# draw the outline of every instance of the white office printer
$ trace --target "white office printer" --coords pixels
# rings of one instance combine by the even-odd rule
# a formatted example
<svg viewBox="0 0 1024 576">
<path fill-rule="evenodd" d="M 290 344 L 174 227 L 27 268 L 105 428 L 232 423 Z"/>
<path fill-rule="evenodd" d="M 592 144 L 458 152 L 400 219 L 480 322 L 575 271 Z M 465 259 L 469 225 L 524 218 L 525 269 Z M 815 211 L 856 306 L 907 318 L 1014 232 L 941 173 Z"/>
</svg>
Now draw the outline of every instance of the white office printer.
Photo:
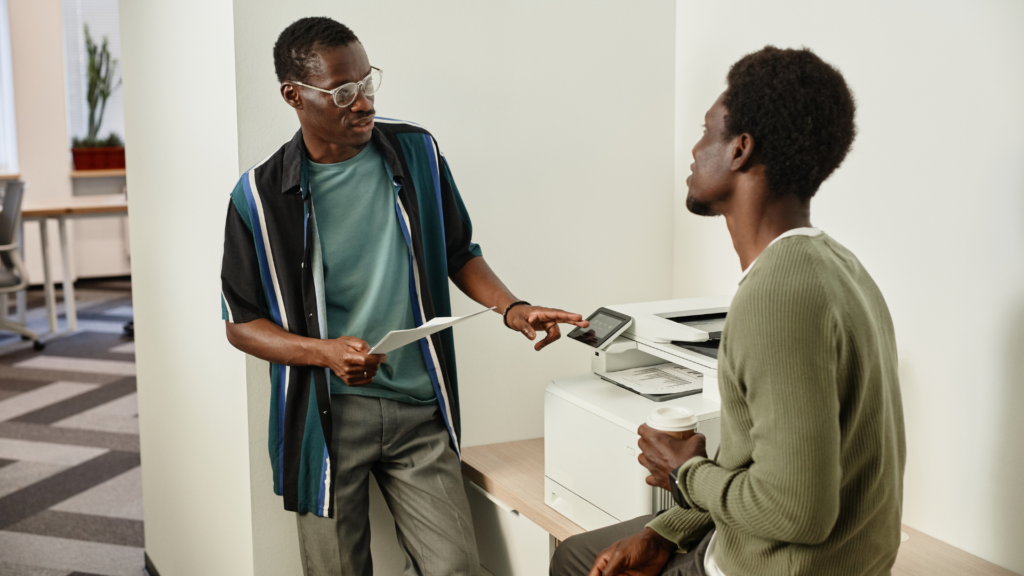
<svg viewBox="0 0 1024 576">
<path fill-rule="evenodd" d="M 591 372 L 548 383 L 545 396 L 545 502 L 588 531 L 674 506 L 669 492 L 645 484 L 649 472 L 638 463 L 638 429 L 654 408 L 668 404 L 685 407 L 698 415 L 698 431 L 707 437 L 707 452 L 713 456 L 719 444 L 720 397 L 718 391 L 717 366 L 718 344 L 731 297 L 716 297 L 608 306 L 590 315 L 591 328 L 573 330 L 568 336 L 591 348 Z M 643 384 L 653 381 L 678 385 L 657 390 L 665 394 L 645 394 L 643 386 L 630 386 L 631 381 Z"/>
</svg>

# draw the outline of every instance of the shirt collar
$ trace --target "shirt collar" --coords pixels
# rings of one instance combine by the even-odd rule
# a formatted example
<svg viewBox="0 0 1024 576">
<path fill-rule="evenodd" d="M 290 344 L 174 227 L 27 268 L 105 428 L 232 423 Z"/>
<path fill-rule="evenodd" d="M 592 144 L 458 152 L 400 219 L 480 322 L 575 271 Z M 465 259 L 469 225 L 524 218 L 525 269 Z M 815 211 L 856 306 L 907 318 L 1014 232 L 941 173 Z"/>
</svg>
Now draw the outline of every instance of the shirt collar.
<svg viewBox="0 0 1024 576">
<path fill-rule="evenodd" d="M 305 161 L 307 157 L 301 130 L 300 128 L 284 147 L 281 186 L 281 193 L 295 193 L 301 191 L 304 180 Z M 384 159 L 397 183 L 404 179 L 404 172 L 395 150 L 387 140 L 379 127 L 374 126 L 371 137 Z"/>
<path fill-rule="evenodd" d="M 303 162 L 306 156 L 301 128 L 284 147 L 283 162 L 281 176 L 281 193 L 293 193 L 300 190 L 301 179 L 303 167 Z"/>
<path fill-rule="evenodd" d="M 788 230 L 784 232 L 771 241 L 765 250 L 772 245 L 785 238 L 797 236 L 815 237 L 821 235 L 823 232 L 819 229 L 815 227 L 801 227 Z M 740 283 L 745 278 L 758 259 L 756 258 L 742 273 L 740 279 Z"/>
</svg>

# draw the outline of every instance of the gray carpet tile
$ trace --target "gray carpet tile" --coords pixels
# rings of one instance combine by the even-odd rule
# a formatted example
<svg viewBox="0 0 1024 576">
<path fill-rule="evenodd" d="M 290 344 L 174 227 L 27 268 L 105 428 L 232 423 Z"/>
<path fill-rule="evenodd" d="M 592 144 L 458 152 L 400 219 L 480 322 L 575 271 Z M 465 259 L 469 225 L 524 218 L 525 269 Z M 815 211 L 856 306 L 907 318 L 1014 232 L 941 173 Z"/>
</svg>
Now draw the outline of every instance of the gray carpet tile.
<svg viewBox="0 0 1024 576">
<path fill-rule="evenodd" d="M 24 415 L 95 389 L 98 385 L 67 381 L 57 381 L 31 391 L 22 393 L 0 402 L 0 421 L 9 421 Z"/>
<path fill-rule="evenodd" d="M 143 510 L 141 468 L 137 467 L 91 488 L 51 507 L 50 510 L 140 521 L 144 519 Z"/>
<path fill-rule="evenodd" d="M 117 381 L 124 377 L 123 375 L 98 373 L 78 372 L 69 372 L 61 370 L 55 370 L 9 366 L 0 364 L 0 382 L 10 380 L 30 380 L 40 382 L 44 385 L 61 380 L 71 380 L 82 383 L 107 384 Z M 120 360 L 125 360 L 124 355 L 120 355 Z"/>
<path fill-rule="evenodd" d="M 72 576 L 67 570 L 49 568 L 6 562 L 0 559 L 0 575 L 7 576 Z"/>
<path fill-rule="evenodd" d="M 21 463 L 44 463 L 67 467 L 80 465 L 105 453 L 107 450 L 91 447 L 75 446 L 42 442 L 0 438 L 0 458 L 17 460 Z M 0 469 L 1 474 L 5 469 Z M 11 465 L 8 469 L 15 466 Z"/>
<path fill-rule="evenodd" d="M 7 528 L 8 531 L 36 534 L 70 539 L 135 547 L 144 547 L 143 521 L 50 510 L 45 510 L 37 514 Z"/>
<path fill-rule="evenodd" d="M 47 342 L 44 351 L 35 351 L 31 347 L 4 355 L 0 360 L 2 364 L 12 365 L 29 358 L 39 355 L 94 359 L 103 360 L 130 360 L 131 356 L 110 352 L 110 349 L 130 340 L 120 335 L 121 322 L 105 317 L 119 332 L 113 334 L 85 331 Z M 103 317 L 91 318 L 79 317 L 83 320 L 95 320 Z"/>
<path fill-rule="evenodd" d="M 139 465 L 139 453 L 111 451 L 67 469 L 0 499 L 0 529 L 16 524 L 94 486 L 121 474 Z"/>
<path fill-rule="evenodd" d="M 115 433 L 139 435 L 139 431 L 137 394 L 132 393 L 54 423 L 53 427 L 102 431 Z"/>
<path fill-rule="evenodd" d="M 124 323 L 133 320 L 133 315 L 118 313 L 122 310 L 114 308 L 114 312 L 90 312 L 78 315 L 79 320 L 87 320 L 99 322 L 109 322 L 123 327 Z M 123 309 L 125 307 L 119 307 Z"/>
<path fill-rule="evenodd" d="M 42 424 L 51 424 L 132 393 L 136 391 L 136 382 L 135 377 L 126 377 L 118 381 L 52 404 L 14 418 L 12 421 L 19 422 Z"/>
<path fill-rule="evenodd" d="M 4 390 L 0 388 L 0 402 L 8 398 L 21 394 L 22 392 L 18 391 Z"/>
<path fill-rule="evenodd" d="M 144 565 L 144 551 L 140 548 L 7 531 L 0 531 L 0 549 L 5 550 L 5 559 L 9 562 L 64 570 L 69 574 L 75 570 L 109 576 L 140 576 Z"/>
<path fill-rule="evenodd" d="M 111 313 L 119 317 L 131 314 L 132 301 L 130 296 L 111 298 L 101 301 L 97 301 L 83 311 L 93 314 L 100 314 Z M 109 316 L 112 314 L 106 314 Z"/>
<path fill-rule="evenodd" d="M 0 332 L 0 404 L 8 421 L 0 421 L 0 576 L 112 576 L 141 574 L 144 563 L 138 426 L 124 426 L 122 421 L 137 423 L 133 340 L 122 337 L 123 324 L 133 314 L 129 280 L 107 282 L 87 281 L 76 283 L 80 332 L 49 341 L 44 351 L 36 352 L 17 337 Z M 29 321 L 45 332 L 45 312 L 41 290 L 29 291 Z M 65 321 L 62 306 L 58 308 L 62 327 Z"/>
<path fill-rule="evenodd" d="M 4 497 L 45 479 L 67 469 L 68 465 L 52 463 L 21 460 L 0 469 L 0 498 Z"/>
<path fill-rule="evenodd" d="M 137 435 L 88 430 L 68 429 L 38 424 L 18 422 L 0 422 L 0 438 L 10 438 L 71 445 L 95 447 L 124 452 L 139 452 L 139 439 Z"/>
<path fill-rule="evenodd" d="M 137 372 L 135 361 L 122 359 L 114 360 L 104 360 L 89 358 L 80 358 L 42 354 L 33 356 L 17 363 L 14 367 L 44 370 L 62 371 L 66 374 L 91 373 L 107 375 L 134 376 Z"/>
<path fill-rule="evenodd" d="M 4 367 L 0 366 L 0 391 L 16 393 L 28 392 L 47 385 L 63 378 L 56 378 L 52 380 L 19 379 L 15 378 L 3 378 L 3 369 Z"/>
</svg>

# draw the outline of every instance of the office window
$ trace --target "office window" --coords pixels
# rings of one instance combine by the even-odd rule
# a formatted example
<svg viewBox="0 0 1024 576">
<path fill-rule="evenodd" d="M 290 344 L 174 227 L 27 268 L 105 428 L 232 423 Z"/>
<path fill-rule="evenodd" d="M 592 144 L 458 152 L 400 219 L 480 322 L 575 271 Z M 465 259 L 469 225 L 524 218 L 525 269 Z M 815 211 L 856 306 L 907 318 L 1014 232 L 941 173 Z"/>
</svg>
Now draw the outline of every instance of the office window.
<svg viewBox="0 0 1024 576">
<path fill-rule="evenodd" d="M 88 83 L 88 56 L 85 43 L 84 25 L 88 25 L 93 42 L 99 46 L 106 35 L 111 56 L 119 62 L 115 73 L 115 85 L 121 77 L 121 60 L 118 5 L 118 0 L 62 0 L 65 55 L 66 93 L 69 138 L 84 137 L 88 131 L 88 118 L 89 110 L 86 98 Z M 108 99 L 98 137 L 105 138 L 111 131 L 124 138 L 124 131 L 122 89 L 118 86 Z"/>
<path fill-rule="evenodd" d="M 0 173 L 18 172 L 17 139 L 15 117 L 10 35 L 9 30 L 8 7 L 7 0 L 0 0 Z"/>
</svg>

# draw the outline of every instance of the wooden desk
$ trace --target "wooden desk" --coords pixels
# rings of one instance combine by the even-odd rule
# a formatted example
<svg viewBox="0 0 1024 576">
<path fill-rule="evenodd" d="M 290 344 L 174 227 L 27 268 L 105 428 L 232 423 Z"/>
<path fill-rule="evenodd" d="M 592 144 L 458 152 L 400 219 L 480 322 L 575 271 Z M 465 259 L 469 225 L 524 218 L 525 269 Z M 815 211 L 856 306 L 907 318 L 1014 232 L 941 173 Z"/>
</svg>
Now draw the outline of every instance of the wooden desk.
<svg viewBox="0 0 1024 576">
<path fill-rule="evenodd" d="M 544 457 L 543 438 L 464 448 L 462 454 L 463 458 L 462 469 L 464 475 L 483 489 L 511 506 L 524 516 L 542 528 L 560 542 L 586 530 L 545 504 L 543 497 L 544 491 Z"/>
<path fill-rule="evenodd" d="M 73 282 L 70 275 L 68 239 L 66 229 L 66 221 L 71 218 L 97 217 L 127 215 L 128 207 L 126 196 L 122 194 L 106 195 L 80 196 L 55 200 L 33 200 L 22 205 L 22 221 L 39 221 L 44 273 L 44 288 L 50 333 L 50 338 L 58 335 L 58 327 L 55 294 L 50 272 L 48 248 L 49 242 L 47 220 L 56 219 L 58 223 L 63 279 L 62 283 L 67 322 L 67 332 L 71 333 L 77 330 L 77 315 Z"/>
<path fill-rule="evenodd" d="M 464 448 L 463 453 L 462 473 L 472 481 L 512 507 L 560 541 L 586 531 L 546 505 L 543 499 L 544 469 L 543 438 Z M 892 572 L 893 576 L 1016 576 L 1011 572 L 904 525 L 903 530 L 910 538 L 902 544 Z"/>
</svg>

